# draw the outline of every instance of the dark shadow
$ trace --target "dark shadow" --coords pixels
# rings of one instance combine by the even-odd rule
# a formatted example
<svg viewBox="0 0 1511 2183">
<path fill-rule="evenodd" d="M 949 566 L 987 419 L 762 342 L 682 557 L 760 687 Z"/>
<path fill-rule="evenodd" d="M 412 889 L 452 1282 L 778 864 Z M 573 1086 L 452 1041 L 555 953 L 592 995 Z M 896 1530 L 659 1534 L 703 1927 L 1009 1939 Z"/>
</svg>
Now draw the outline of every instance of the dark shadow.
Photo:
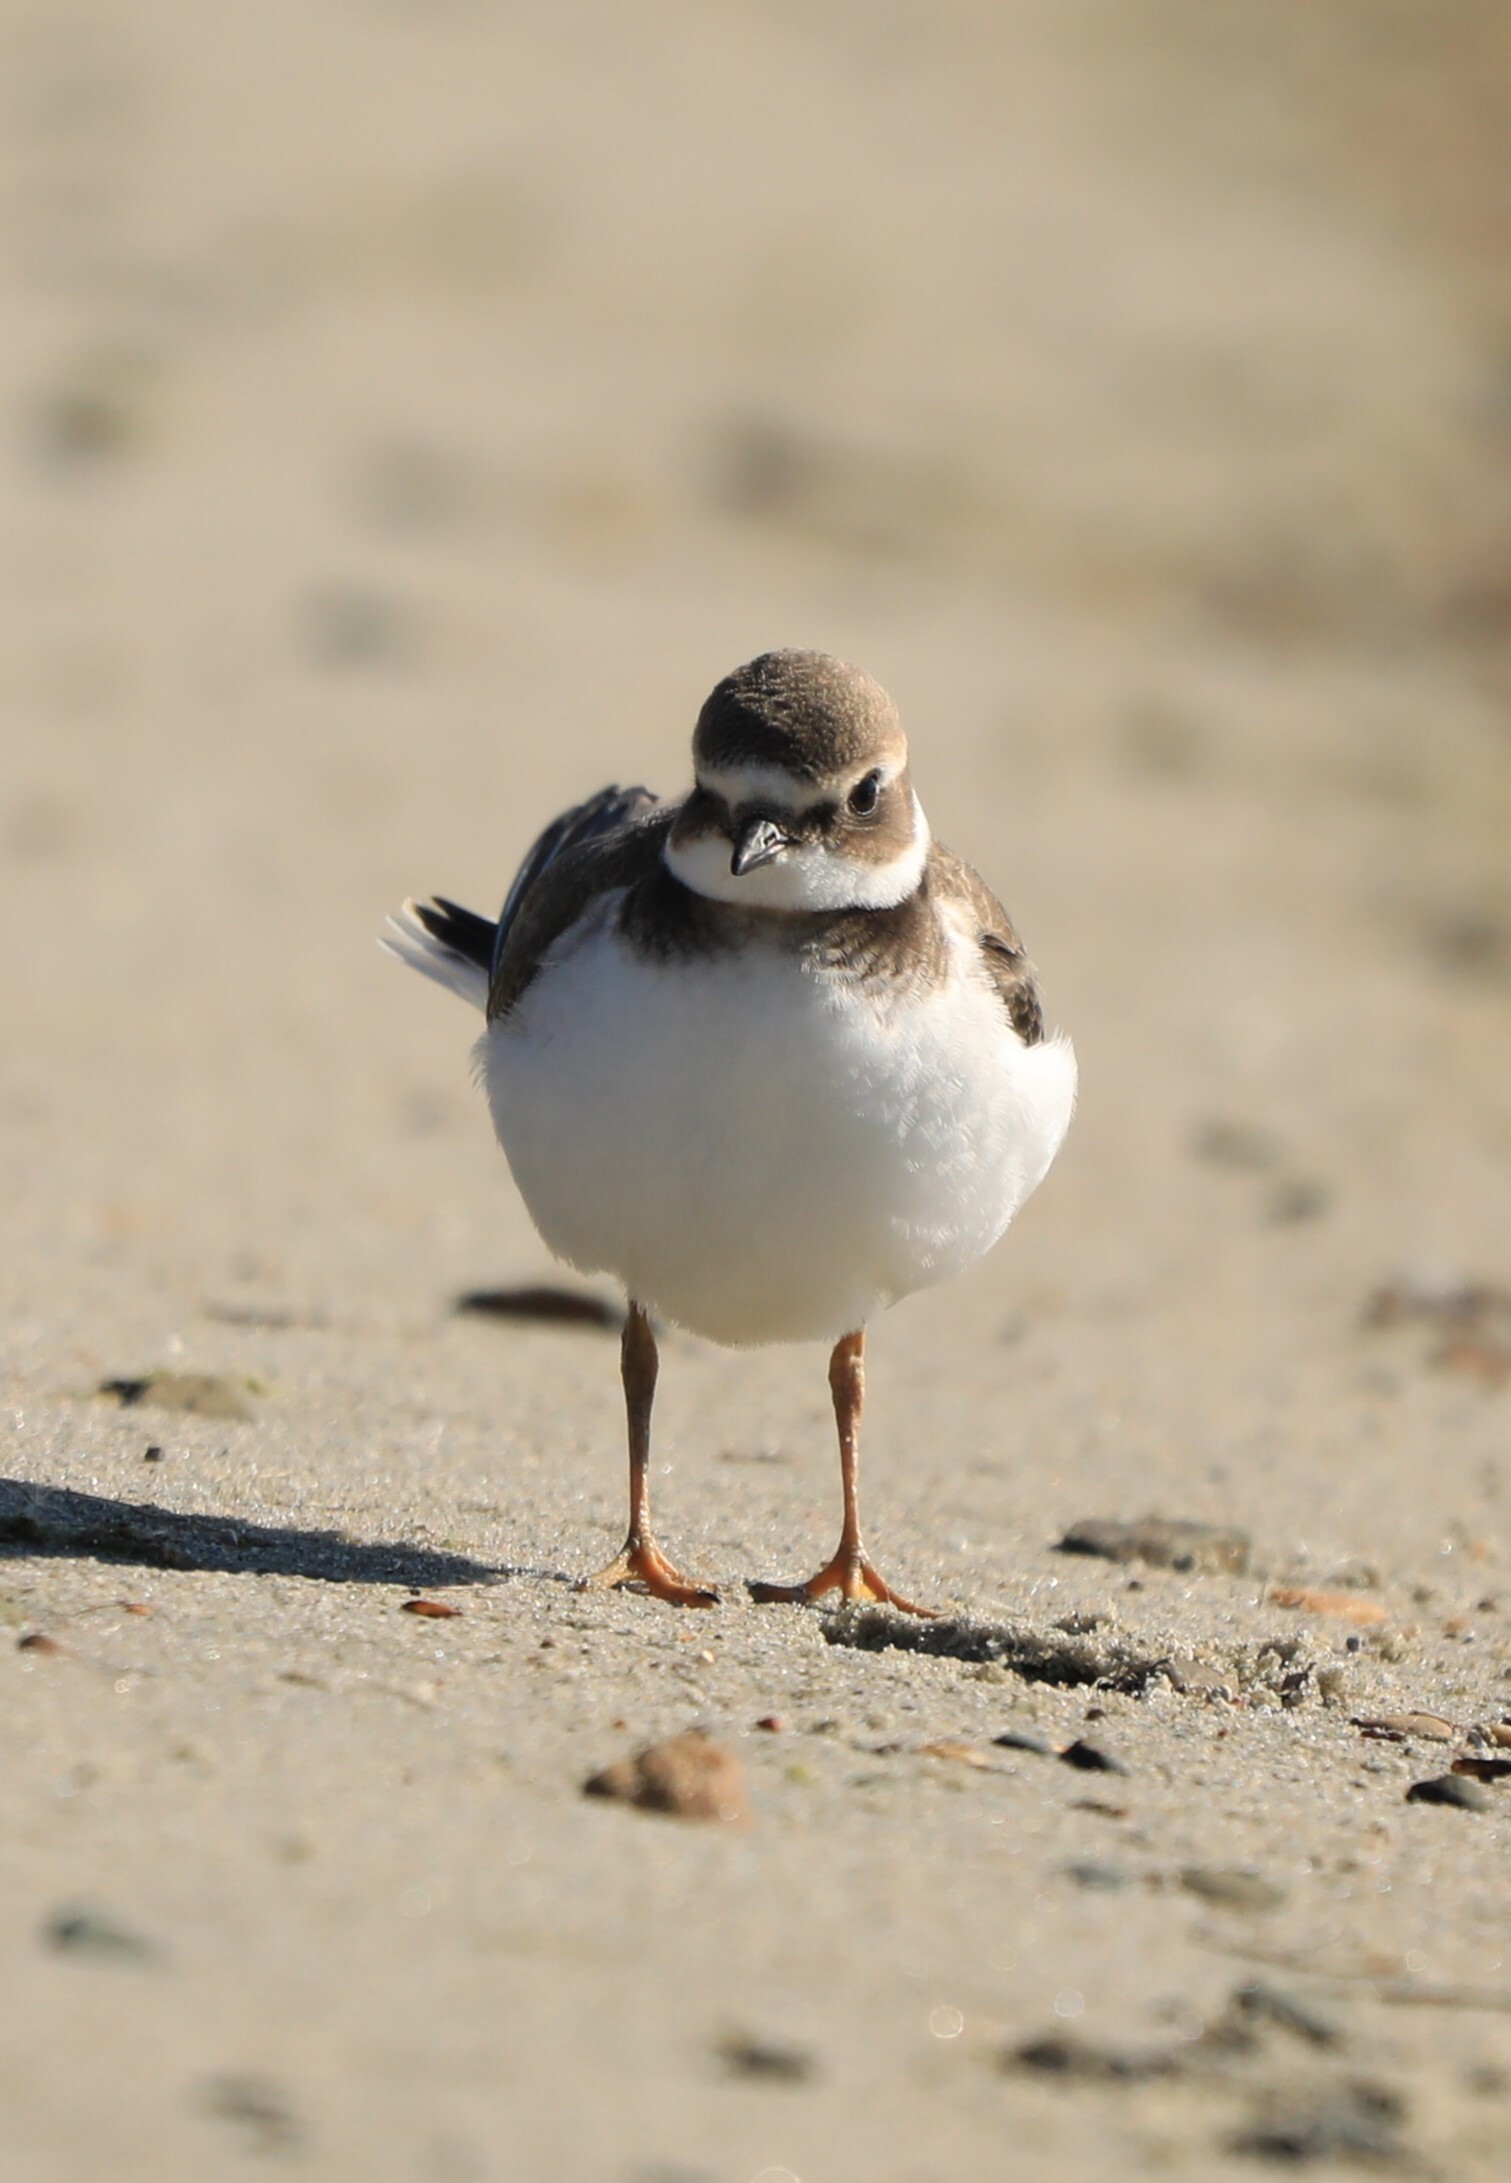
<svg viewBox="0 0 1511 2183">
<path fill-rule="evenodd" d="M 368 1583 L 429 1588 L 494 1582 L 523 1572 L 475 1561 L 455 1552 L 395 1542 L 363 1543 L 339 1533 L 270 1526 L 235 1517 L 191 1514 L 0 1477 L 0 1558 L 25 1556 L 82 1558 L 169 1569 L 294 1576 L 336 1583 Z"/>
<path fill-rule="evenodd" d="M 620 1306 L 590 1292 L 551 1286 L 538 1285 L 518 1288 L 473 1290 L 455 1297 L 452 1309 L 459 1314 L 586 1328 L 617 1333 L 622 1331 L 626 1315 Z"/>
</svg>

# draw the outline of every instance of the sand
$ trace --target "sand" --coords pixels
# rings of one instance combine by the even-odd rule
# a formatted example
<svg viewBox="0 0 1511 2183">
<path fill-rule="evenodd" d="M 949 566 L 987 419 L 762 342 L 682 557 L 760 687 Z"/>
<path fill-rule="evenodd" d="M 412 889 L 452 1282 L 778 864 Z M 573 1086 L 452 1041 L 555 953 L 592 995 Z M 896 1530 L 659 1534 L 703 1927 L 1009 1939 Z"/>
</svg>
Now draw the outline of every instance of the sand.
<svg viewBox="0 0 1511 2183">
<path fill-rule="evenodd" d="M 1511 44 L 1498 10 L 1176 4 L 592 8 L 450 4 L 117 11 L 21 0 L 6 10 L 1 1068 L 0 2171 L 7 2183 L 165 2183 L 281 2167 L 308 2177 L 738 2183 L 1249 2175 L 1304 2160 L 1476 2178 L 1501 2173 L 1511 2115 L 1510 1788 L 1485 1783 L 1480 1808 L 1406 1801 L 1511 1712 L 1507 1183 L 1511 1149 L 1505 173 Z M 706 1615 L 571 1587 L 619 1543 L 624 1459 L 613 1333 L 455 1312 L 463 1292 L 553 1279 L 470 1088 L 465 1011 L 379 956 L 374 932 L 404 894 L 436 888 L 489 911 L 540 823 L 611 776 L 677 788 L 696 705 L 721 672 L 770 643 L 819 644 L 864 663 L 900 701 L 932 822 L 1008 900 L 1082 1059 L 1084 1103 L 1059 1166 L 988 1264 L 874 1328 L 864 1475 L 870 1541 L 894 1583 L 948 1612 L 937 1653 L 896 1648 L 886 1628 L 749 1603 L 742 1579 L 802 1575 L 833 1545 L 838 1493 L 821 1352 L 664 1344 L 655 1495 L 668 1545 L 726 1594 Z M 655 1740 L 701 1728 L 744 1766 L 750 1824 L 695 1823 L 583 1795 L 584 1780 Z M 1244 1531 L 1244 1568 L 1164 1569 L 1057 1552 L 1069 1526 L 1153 1514 Z M 218 1375 L 238 1418 L 98 1394 L 158 1372 Z M 1394 1740 L 1359 1719 L 1437 1715 Z M 1123 1772 L 1059 1758 L 1087 1741 Z"/>
</svg>

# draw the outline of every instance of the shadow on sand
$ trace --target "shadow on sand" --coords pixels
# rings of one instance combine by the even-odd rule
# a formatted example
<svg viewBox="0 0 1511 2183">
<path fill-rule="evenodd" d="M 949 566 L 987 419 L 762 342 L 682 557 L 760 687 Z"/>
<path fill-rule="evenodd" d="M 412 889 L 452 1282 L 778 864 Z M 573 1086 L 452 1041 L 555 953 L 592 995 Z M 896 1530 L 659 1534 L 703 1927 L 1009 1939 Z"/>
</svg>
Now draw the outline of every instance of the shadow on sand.
<svg viewBox="0 0 1511 2183">
<path fill-rule="evenodd" d="M 166 1569 L 291 1576 L 338 1583 L 366 1583 L 424 1587 L 492 1583 L 519 1573 L 501 1565 L 484 1564 L 454 1552 L 395 1542 L 363 1543 L 337 1532 L 268 1526 L 240 1518 L 181 1513 L 150 1504 L 138 1504 L 71 1490 L 0 1478 L 0 1557 L 49 1556 L 102 1560 Z"/>
</svg>

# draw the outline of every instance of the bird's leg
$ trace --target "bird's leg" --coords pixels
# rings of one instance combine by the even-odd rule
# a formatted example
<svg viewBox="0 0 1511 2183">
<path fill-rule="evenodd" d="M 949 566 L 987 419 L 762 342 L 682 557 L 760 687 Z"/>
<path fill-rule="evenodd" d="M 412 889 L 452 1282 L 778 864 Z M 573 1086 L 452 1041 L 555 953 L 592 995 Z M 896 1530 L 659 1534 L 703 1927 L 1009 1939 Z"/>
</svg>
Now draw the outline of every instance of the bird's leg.
<svg viewBox="0 0 1511 2183">
<path fill-rule="evenodd" d="M 649 1500 L 650 1423 L 658 1369 L 658 1351 L 654 1333 L 645 1310 L 631 1299 L 622 1337 L 621 1366 L 628 1426 L 630 1502 L 629 1525 L 623 1550 L 607 1567 L 583 1581 L 584 1588 L 610 1588 L 632 1583 L 642 1585 L 655 1597 L 676 1605 L 707 1607 L 718 1603 L 718 1592 L 684 1577 L 663 1555 L 653 1536 Z"/>
<path fill-rule="evenodd" d="M 788 1586 L 752 1582 L 749 1588 L 754 1599 L 761 1602 L 807 1602 L 838 1589 L 845 1601 L 887 1603 L 906 1613 L 929 1617 L 935 1612 L 905 1600 L 887 1585 L 867 1555 L 861 1535 L 858 1501 L 859 1430 L 864 1394 L 864 1330 L 842 1337 L 831 1354 L 829 1378 L 839 1438 L 844 1517 L 839 1545 L 830 1561 L 805 1583 Z"/>
</svg>

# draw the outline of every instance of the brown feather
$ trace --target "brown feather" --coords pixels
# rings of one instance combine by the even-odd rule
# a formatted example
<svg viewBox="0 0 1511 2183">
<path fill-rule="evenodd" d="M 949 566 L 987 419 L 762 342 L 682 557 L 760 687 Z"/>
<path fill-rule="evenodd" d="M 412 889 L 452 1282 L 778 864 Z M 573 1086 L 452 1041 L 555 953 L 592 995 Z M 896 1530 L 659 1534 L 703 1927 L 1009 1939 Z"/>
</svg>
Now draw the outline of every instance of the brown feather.
<svg viewBox="0 0 1511 2183">
<path fill-rule="evenodd" d="M 1029 1047 L 1043 1041 L 1044 1023 L 1036 976 L 1006 910 L 970 865 L 937 842 L 931 852 L 925 883 L 960 900 L 976 928 L 983 965 L 996 988 L 1015 1032 Z"/>
<path fill-rule="evenodd" d="M 634 818 L 619 829 L 564 849 L 537 877 L 519 901 L 493 977 L 488 1006 L 489 1023 L 503 1019 L 519 1004 L 553 945 L 589 914 L 598 897 L 624 890 L 618 923 L 627 943 L 643 956 L 673 959 L 738 949 L 756 940 L 783 945 L 834 972 L 875 986 L 935 984 L 948 972 L 948 945 L 940 912 L 943 903 L 954 903 L 974 929 L 983 967 L 996 988 L 1013 1029 L 1027 1046 L 1043 1041 L 1044 1023 L 1035 976 L 1006 911 L 970 866 L 941 845 L 933 844 L 920 888 L 896 907 L 802 914 L 741 909 L 693 894 L 666 868 L 661 855 L 678 807 L 664 806 Z"/>
</svg>

